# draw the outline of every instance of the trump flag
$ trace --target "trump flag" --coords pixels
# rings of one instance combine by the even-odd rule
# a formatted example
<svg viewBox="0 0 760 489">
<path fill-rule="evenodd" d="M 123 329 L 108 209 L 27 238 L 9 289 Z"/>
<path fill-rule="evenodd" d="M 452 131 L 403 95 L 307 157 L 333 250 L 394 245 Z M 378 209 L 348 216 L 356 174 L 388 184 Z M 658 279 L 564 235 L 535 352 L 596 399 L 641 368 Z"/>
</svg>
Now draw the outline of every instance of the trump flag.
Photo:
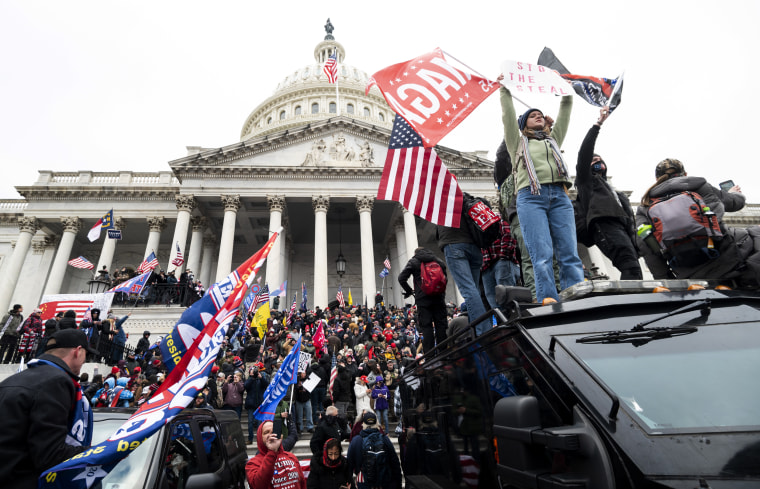
<svg viewBox="0 0 760 489">
<path fill-rule="evenodd" d="M 288 386 L 296 383 L 302 336 L 299 336 L 297 342 L 285 358 L 282 364 L 273 377 L 263 396 L 263 401 L 253 414 L 259 421 L 273 420 L 276 408 L 278 404 L 288 391 Z"/>
<path fill-rule="evenodd" d="M 439 47 L 435 50 L 408 61 L 393 65 L 377 72 L 371 77 L 366 89 L 367 95 L 372 86 L 376 85 L 392 109 L 407 121 L 421 137 L 425 148 L 429 148 L 434 146 L 469 115 L 480 103 L 499 88 L 499 84 L 461 70 L 449 63 Z"/>
</svg>

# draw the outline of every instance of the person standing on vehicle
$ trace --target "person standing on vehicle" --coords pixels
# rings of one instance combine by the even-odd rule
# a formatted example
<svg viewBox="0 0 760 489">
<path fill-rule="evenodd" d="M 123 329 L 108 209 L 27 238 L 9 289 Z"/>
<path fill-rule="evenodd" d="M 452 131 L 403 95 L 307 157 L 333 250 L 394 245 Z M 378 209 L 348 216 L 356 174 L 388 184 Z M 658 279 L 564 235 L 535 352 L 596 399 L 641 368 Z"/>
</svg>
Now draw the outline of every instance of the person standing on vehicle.
<svg viewBox="0 0 760 489">
<path fill-rule="evenodd" d="M 260 489 L 307 489 L 306 480 L 297 457 L 291 453 L 286 451 L 282 447 L 282 439 L 273 433 L 273 421 L 267 420 L 260 424 L 257 431 L 257 439 L 258 453 L 246 463 L 245 469 L 247 481 L 251 488 Z"/>
<path fill-rule="evenodd" d="M 89 402 L 83 394 L 79 382 L 79 374 L 88 354 L 99 355 L 97 351 L 90 348 L 85 332 L 70 329 L 57 332 L 48 341 L 45 354 L 29 363 L 29 368 L 4 380 L 0 385 L 0 410 L 6 422 L 0 434 L 0 487 L 7 489 L 36 487 L 38 478 L 44 471 L 85 450 L 91 443 L 93 424 Z"/>
<path fill-rule="evenodd" d="M 600 155 L 594 153 L 595 145 L 601 127 L 609 115 L 609 107 L 602 107 L 597 121 L 589 130 L 581 145 L 578 155 L 575 184 L 578 190 L 577 201 L 581 207 L 589 237 L 589 242 L 593 242 L 621 273 L 620 280 L 641 280 L 643 276 L 638 260 L 638 251 L 635 244 L 634 216 L 629 200 L 625 194 L 614 189 L 607 180 L 607 165 Z"/>
<path fill-rule="evenodd" d="M 436 343 L 442 343 L 446 338 L 446 330 L 447 324 L 445 300 L 445 292 L 437 295 L 427 295 L 422 288 L 422 263 L 436 262 L 442 269 L 445 276 L 447 266 L 429 250 L 420 246 L 415 251 L 414 255 L 407 263 L 398 276 L 398 281 L 404 291 L 404 298 L 414 295 L 418 313 L 420 330 L 423 335 L 423 349 L 426 353 L 432 350 Z M 411 274 L 413 278 L 413 291 L 407 282 Z"/>
<path fill-rule="evenodd" d="M 362 418 L 362 429 L 359 434 L 353 438 L 349 446 L 347 456 L 349 466 L 353 473 L 357 475 L 357 489 L 372 489 L 376 488 L 389 489 L 400 489 L 402 485 L 402 475 L 400 463 L 391 440 L 377 428 L 377 416 L 371 412 L 366 412 Z"/>
</svg>

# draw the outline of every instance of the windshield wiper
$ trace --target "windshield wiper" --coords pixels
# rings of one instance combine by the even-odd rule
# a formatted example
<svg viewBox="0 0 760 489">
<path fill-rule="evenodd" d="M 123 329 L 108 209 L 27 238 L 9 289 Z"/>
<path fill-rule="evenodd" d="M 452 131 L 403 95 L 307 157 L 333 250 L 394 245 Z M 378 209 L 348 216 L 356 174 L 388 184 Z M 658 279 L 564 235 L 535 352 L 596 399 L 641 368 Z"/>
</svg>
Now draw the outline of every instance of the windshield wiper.
<svg viewBox="0 0 760 489">
<path fill-rule="evenodd" d="M 698 328 L 693 326 L 686 326 L 686 324 L 704 324 L 710 313 L 710 299 L 697 301 L 658 317 L 638 324 L 629 331 L 614 331 L 583 337 L 575 341 L 579 343 L 600 343 L 604 344 L 617 343 L 629 343 L 636 347 L 646 344 L 650 341 L 689 334 L 697 332 Z M 688 321 L 680 326 L 645 328 L 644 326 L 681 313 L 692 311 L 700 309 L 700 317 Z"/>
</svg>

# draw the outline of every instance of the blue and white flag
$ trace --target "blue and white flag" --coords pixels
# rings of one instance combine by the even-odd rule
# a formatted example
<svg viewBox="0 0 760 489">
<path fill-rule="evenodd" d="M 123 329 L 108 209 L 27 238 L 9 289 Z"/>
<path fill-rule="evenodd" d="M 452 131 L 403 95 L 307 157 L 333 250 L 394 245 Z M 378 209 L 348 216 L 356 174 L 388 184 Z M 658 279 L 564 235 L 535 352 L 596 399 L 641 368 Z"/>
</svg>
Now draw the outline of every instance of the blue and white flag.
<svg viewBox="0 0 760 489">
<path fill-rule="evenodd" d="M 152 270 L 147 272 L 126 281 L 110 289 L 105 292 L 122 292 L 128 294 L 141 294 L 147 281 L 152 273 Z"/>
<path fill-rule="evenodd" d="M 389 270 L 386 268 L 385 268 L 380 272 L 379 276 L 382 278 L 384 278 L 389 275 Z"/>
<path fill-rule="evenodd" d="M 270 292 L 270 296 L 272 297 L 279 296 L 287 296 L 287 280 L 285 280 L 280 286 L 279 288 Z"/>
<path fill-rule="evenodd" d="M 263 396 L 263 400 L 261 404 L 253 414 L 259 421 L 273 420 L 277 406 L 288 390 L 288 386 L 297 382 L 297 378 L 302 337 L 300 335 L 298 340 L 284 360 L 281 366 L 274 375 Z"/>
<path fill-rule="evenodd" d="M 96 241 L 100 237 L 102 229 L 114 229 L 113 220 L 113 209 L 111 209 L 101 218 L 100 218 L 90 230 L 87 235 L 90 242 Z"/>
</svg>

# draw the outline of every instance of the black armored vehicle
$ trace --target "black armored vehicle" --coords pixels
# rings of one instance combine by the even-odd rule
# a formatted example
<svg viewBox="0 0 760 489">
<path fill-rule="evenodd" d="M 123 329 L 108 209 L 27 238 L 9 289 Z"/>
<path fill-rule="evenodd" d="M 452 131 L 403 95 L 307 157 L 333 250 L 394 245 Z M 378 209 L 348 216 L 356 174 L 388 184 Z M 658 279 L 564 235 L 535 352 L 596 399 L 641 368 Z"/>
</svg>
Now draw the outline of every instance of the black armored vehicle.
<svg viewBox="0 0 760 489">
<path fill-rule="evenodd" d="M 612 489 L 657 488 L 690 489 L 760 488 L 760 292 L 727 290 L 707 281 L 681 280 L 583 282 L 562 292 L 562 302 L 545 306 L 524 303 L 525 293 L 518 288 L 498 288 L 499 309 L 488 312 L 494 317 L 495 327 L 477 338 L 468 326 L 404 371 L 401 392 L 404 428 L 402 453 L 407 487 L 566 488 Z"/>
</svg>

